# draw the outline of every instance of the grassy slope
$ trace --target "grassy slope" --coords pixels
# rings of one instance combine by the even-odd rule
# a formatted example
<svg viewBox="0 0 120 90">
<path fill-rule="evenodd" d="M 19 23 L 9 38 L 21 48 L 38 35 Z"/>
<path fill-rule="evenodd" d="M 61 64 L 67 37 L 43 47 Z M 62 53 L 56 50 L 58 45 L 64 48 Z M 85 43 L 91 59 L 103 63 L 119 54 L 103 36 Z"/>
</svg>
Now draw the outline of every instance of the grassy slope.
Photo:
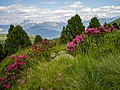
<svg viewBox="0 0 120 90">
<path fill-rule="evenodd" d="M 35 90 L 39 88 L 37 87 L 43 88 L 46 90 L 92 90 L 119 90 L 120 88 L 120 55 L 119 51 L 120 47 L 119 48 L 120 42 L 120 31 L 115 31 L 117 32 L 110 33 L 105 35 L 100 38 L 97 45 L 94 45 L 95 40 L 90 40 L 86 42 L 89 44 L 90 44 L 89 47 L 88 54 L 84 54 L 81 52 L 81 47 L 78 48 L 74 55 L 75 60 L 63 59 L 53 60 L 52 58 L 50 62 L 40 62 L 38 58 L 34 57 L 31 57 L 30 53 L 31 49 L 24 50 L 20 52 L 17 53 L 17 55 L 19 55 L 25 53 L 29 55 L 27 58 L 30 62 L 31 70 L 30 74 L 31 78 L 29 79 L 24 79 L 26 80 L 26 84 L 25 86 L 18 84 L 15 86 L 11 88 L 14 90 L 23 90 L 24 87 L 24 90 Z M 50 52 L 57 52 L 65 49 L 65 45 L 56 45 L 58 46 L 54 46 L 52 51 Z M 9 59 L 9 56 L 1 65 L 1 67 L 4 67 L 5 64 L 8 63 Z M 44 57 L 41 58 L 44 59 Z"/>
<path fill-rule="evenodd" d="M 118 19 L 110 23 L 111 24 L 115 23 L 116 22 L 118 24 L 120 24 L 120 18 L 118 18 Z"/>
<path fill-rule="evenodd" d="M 0 34 L 0 41 L 5 41 L 6 37 L 6 34 Z"/>
</svg>

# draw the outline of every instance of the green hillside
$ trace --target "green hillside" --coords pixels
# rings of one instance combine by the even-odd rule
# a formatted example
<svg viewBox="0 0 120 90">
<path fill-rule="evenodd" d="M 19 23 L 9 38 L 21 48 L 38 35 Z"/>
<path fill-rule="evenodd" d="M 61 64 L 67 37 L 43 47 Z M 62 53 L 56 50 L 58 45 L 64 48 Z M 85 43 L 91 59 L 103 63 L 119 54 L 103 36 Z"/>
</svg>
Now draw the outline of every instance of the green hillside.
<svg viewBox="0 0 120 90">
<path fill-rule="evenodd" d="M 118 23 L 116 24 L 120 25 L 120 18 L 119 18 L 114 21 L 109 24 Z"/>
<path fill-rule="evenodd" d="M 120 65 L 120 31 L 113 31 L 115 32 L 103 34 L 102 36 L 98 38 L 94 38 L 95 36 L 88 38 L 88 40 L 83 44 L 78 47 L 76 51 L 69 53 L 65 52 L 66 48 L 65 44 L 57 45 L 59 44 L 54 45 L 53 47 L 48 49 L 44 53 L 41 53 L 41 56 L 34 56 L 34 54 L 31 48 L 31 46 L 24 50 L 21 50 L 14 55 L 18 55 L 27 54 L 26 59 L 23 59 L 24 62 L 26 62 L 26 65 L 18 71 L 15 81 L 11 81 L 13 85 L 10 90 L 35 90 L 39 89 L 50 90 L 109 90 L 113 89 L 118 90 L 120 89 L 120 69 L 119 71 Z M 9 64 L 13 61 L 9 55 L 0 65 L 0 72 L 3 72 Z M 82 47 L 83 47 L 87 44 L 88 44 L 89 48 L 87 53 L 83 52 L 82 51 Z M 14 73 L 10 73 L 6 76 L 8 77 Z M 97 44 L 95 43 L 98 42 Z M 25 70 L 22 69 L 24 68 Z"/>
<path fill-rule="evenodd" d="M 6 34 L 0 34 L 0 41 L 5 41 L 6 37 Z"/>
<path fill-rule="evenodd" d="M 41 39 L 39 43 L 39 38 L 36 38 L 37 43 L 31 44 L 29 37 L 28 37 L 26 32 L 22 29 L 22 27 L 18 25 L 13 28 L 12 27 L 9 31 L 8 37 L 4 46 L 3 48 L 1 44 L 0 45 L 0 90 L 8 90 L 6 89 L 13 90 L 120 90 L 120 29 L 112 25 L 100 26 L 99 20 L 96 17 L 91 19 L 90 23 L 90 27 L 86 28 L 87 29 L 83 31 L 84 27 L 78 14 L 74 16 L 70 19 L 68 21 L 68 26 L 64 27 L 62 32 L 60 38 L 56 38 L 52 40 L 45 39 Z M 34 37 L 30 36 L 32 42 L 34 41 Z M 1 34 L 2 38 L 6 36 Z M 82 29 L 82 31 L 78 31 Z M 79 32 L 79 34 L 76 33 Z"/>
</svg>

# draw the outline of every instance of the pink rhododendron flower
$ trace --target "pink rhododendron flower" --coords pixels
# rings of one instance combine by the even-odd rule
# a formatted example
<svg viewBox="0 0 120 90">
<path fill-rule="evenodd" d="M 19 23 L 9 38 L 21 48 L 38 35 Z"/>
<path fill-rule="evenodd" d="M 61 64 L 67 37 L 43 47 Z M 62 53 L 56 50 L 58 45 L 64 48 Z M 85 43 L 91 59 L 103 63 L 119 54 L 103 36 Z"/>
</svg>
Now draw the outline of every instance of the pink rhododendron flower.
<svg viewBox="0 0 120 90">
<path fill-rule="evenodd" d="M 12 63 L 8 68 L 8 71 L 12 70 L 14 66 L 13 65 Z"/>
<path fill-rule="evenodd" d="M 45 41 L 46 43 L 50 41 L 46 39 L 44 39 L 44 43 Z"/>
<path fill-rule="evenodd" d="M 5 83 L 6 79 L 6 77 L 2 78 L 0 78 L 0 83 Z"/>
<path fill-rule="evenodd" d="M 22 56 L 20 56 L 19 55 L 18 60 L 20 60 L 24 57 Z"/>
<path fill-rule="evenodd" d="M 5 84 L 4 87 L 8 89 L 10 88 L 10 84 Z"/>
<path fill-rule="evenodd" d="M 23 62 L 19 62 L 20 65 L 23 65 L 25 63 Z"/>
<path fill-rule="evenodd" d="M 15 76 L 10 77 L 13 79 L 15 79 Z"/>
<path fill-rule="evenodd" d="M 109 29 L 107 32 L 111 32 Z"/>
<path fill-rule="evenodd" d="M 13 55 L 12 55 L 11 59 L 15 60 L 16 62 L 18 60 L 17 56 Z"/>
<path fill-rule="evenodd" d="M 103 26 L 99 26 L 99 29 L 103 29 L 105 27 Z"/>
<path fill-rule="evenodd" d="M 24 62 L 15 62 L 8 67 L 8 71 L 10 71 L 16 68 L 16 69 L 20 67 L 19 66 L 24 64 Z"/>
<path fill-rule="evenodd" d="M 26 54 L 22 54 L 22 57 L 25 58 L 28 56 Z"/>
<path fill-rule="evenodd" d="M 66 46 L 68 50 L 72 51 L 76 50 L 75 49 L 76 44 L 73 42 L 71 42 L 66 45 Z"/>
<path fill-rule="evenodd" d="M 85 36 L 84 38 L 84 34 L 88 34 L 86 35 L 90 36 L 94 34 L 98 34 L 106 32 L 110 33 L 111 32 L 117 30 L 114 26 L 108 27 L 110 26 L 103 27 L 105 26 L 101 26 L 98 28 L 87 28 L 84 32 L 83 34 L 75 36 L 77 37 L 73 39 L 72 42 L 68 43 L 67 44 L 66 46 L 67 50 L 72 51 L 74 51 L 76 46 L 78 45 L 76 44 L 82 44 L 80 43 L 84 42 Z"/>
<path fill-rule="evenodd" d="M 16 57 L 17 56 L 13 55 L 12 54 L 11 59 L 15 59 Z"/>
</svg>

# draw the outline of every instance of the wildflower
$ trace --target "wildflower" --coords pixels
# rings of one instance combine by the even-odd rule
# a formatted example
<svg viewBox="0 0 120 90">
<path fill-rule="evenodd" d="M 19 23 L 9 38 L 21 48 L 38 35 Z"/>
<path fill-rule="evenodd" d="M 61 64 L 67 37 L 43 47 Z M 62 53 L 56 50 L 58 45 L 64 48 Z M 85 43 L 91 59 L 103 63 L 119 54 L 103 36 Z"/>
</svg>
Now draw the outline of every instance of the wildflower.
<svg viewBox="0 0 120 90">
<path fill-rule="evenodd" d="M 89 32 L 86 30 L 85 29 L 84 34 L 87 34 Z"/>
<path fill-rule="evenodd" d="M 5 83 L 6 79 L 6 77 L 2 78 L 0 78 L 0 81 L 1 83 Z"/>
<path fill-rule="evenodd" d="M 12 54 L 11 59 L 16 60 L 17 58 L 14 54 L 13 56 Z"/>
<path fill-rule="evenodd" d="M 76 36 L 76 38 L 72 41 L 80 43 L 80 36 L 78 36 L 80 35 Z"/>
<path fill-rule="evenodd" d="M 18 60 L 20 60 L 24 57 L 22 56 L 20 56 L 19 55 Z"/>
<path fill-rule="evenodd" d="M 19 62 L 20 65 L 23 65 L 25 63 L 23 62 Z"/>
<path fill-rule="evenodd" d="M 50 41 L 46 39 L 44 39 L 44 43 L 45 41 L 46 43 Z"/>
<path fill-rule="evenodd" d="M 4 87 L 8 89 L 10 88 L 10 84 L 5 84 Z"/>
<path fill-rule="evenodd" d="M 22 54 L 23 58 L 26 58 L 28 56 L 26 54 Z"/>
<path fill-rule="evenodd" d="M 100 33 L 100 31 L 96 29 L 96 30 L 93 31 L 94 34 L 96 34 Z"/>
<path fill-rule="evenodd" d="M 111 32 L 109 29 L 107 32 Z"/>
<path fill-rule="evenodd" d="M 11 64 L 8 68 L 7 70 L 10 71 L 13 69 L 13 64 Z"/>
<path fill-rule="evenodd" d="M 15 76 L 10 77 L 13 79 L 15 79 Z"/>
<path fill-rule="evenodd" d="M 75 49 L 76 44 L 73 42 L 71 42 L 66 45 L 66 46 L 69 51 L 74 51 Z"/>
</svg>

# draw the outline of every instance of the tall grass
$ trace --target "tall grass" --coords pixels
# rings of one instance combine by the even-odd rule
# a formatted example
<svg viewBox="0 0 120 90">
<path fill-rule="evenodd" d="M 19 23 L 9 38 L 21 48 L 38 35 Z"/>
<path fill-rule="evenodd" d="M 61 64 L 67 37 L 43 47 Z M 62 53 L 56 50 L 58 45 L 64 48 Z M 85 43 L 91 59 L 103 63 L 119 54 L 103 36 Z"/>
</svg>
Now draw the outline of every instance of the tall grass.
<svg viewBox="0 0 120 90">
<path fill-rule="evenodd" d="M 74 57 L 74 60 L 63 58 L 58 59 L 50 58 L 50 61 L 48 62 L 41 62 L 38 58 L 34 57 L 30 51 L 31 50 L 26 50 L 26 54 L 27 52 L 29 56 L 27 58 L 30 62 L 30 70 L 31 68 L 30 74 L 31 78 L 30 79 L 26 79 L 25 77 L 26 82 L 25 86 L 18 84 L 15 86 L 11 88 L 14 90 L 38 90 L 42 89 L 47 90 L 120 90 L 120 43 L 120 32 L 118 31 L 110 33 L 103 35 L 101 36 L 103 37 L 97 37 L 97 39 L 93 39 L 93 37 L 89 38 L 84 44 L 79 46 L 75 52 L 71 53 Z M 64 44 L 62 45 L 57 45 L 53 47 L 49 53 L 53 53 L 53 52 L 57 53 L 62 50 L 65 50 L 65 46 Z M 87 44 L 88 46 L 87 45 L 88 48 L 87 49 L 82 47 L 86 47 Z M 41 59 L 44 59 L 44 57 L 41 57 Z M 85 49 L 85 53 L 84 51 Z"/>
</svg>

